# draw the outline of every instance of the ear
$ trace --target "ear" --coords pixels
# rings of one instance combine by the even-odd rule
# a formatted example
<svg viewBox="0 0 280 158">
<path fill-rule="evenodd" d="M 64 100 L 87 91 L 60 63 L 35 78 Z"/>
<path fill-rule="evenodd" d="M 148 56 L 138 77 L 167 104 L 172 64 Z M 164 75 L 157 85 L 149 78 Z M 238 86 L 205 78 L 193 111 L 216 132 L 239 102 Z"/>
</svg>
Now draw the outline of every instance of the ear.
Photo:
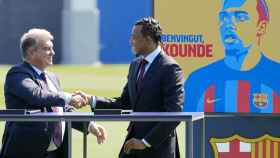
<svg viewBox="0 0 280 158">
<path fill-rule="evenodd" d="M 34 48 L 33 47 L 29 47 L 26 52 L 27 52 L 27 56 L 32 57 L 33 57 L 34 53 Z"/>
<path fill-rule="evenodd" d="M 256 36 L 259 37 L 260 37 L 266 33 L 267 23 L 267 21 L 263 20 L 259 22 L 257 26 L 257 31 Z"/>
<path fill-rule="evenodd" d="M 153 39 L 148 35 L 147 35 L 143 37 L 147 40 L 145 41 L 151 41 Z"/>
</svg>

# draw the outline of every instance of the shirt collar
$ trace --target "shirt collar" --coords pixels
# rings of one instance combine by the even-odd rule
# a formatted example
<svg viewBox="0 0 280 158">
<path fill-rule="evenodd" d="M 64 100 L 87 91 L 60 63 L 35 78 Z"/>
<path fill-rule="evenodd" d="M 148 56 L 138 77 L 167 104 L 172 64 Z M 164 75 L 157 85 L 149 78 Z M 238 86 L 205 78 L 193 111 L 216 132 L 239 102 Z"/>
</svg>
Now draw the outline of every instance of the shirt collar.
<svg viewBox="0 0 280 158">
<path fill-rule="evenodd" d="M 152 63 L 157 56 L 161 51 L 161 47 L 159 45 L 156 49 L 147 56 L 145 58 L 146 61 L 148 61 L 148 63 Z"/>
<path fill-rule="evenodd" d="M 43 73 L 43 71 L 42 71 L 35 66 L 31 64 L 30 63 L 31 66 L 40 77 L 41 73 Z"/>
</svg>

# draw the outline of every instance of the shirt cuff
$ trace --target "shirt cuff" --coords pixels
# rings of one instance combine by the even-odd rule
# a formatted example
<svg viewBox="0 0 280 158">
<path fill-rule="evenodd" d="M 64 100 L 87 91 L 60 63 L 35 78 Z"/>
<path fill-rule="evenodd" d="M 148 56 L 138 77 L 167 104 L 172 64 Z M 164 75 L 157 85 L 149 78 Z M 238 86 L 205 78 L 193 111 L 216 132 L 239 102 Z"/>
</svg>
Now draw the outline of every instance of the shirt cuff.
<svg viewBox="0 0 280 158">
<path fill-rule="evenodd" d="M 90 100 L 91 98 L 90 103 L 90 105 L 92 109 L 95 109 L 96 105 L 96 96 L 91 96 Z"/>
<path fill-rule="evenodd" d="M 152 146 L 144 139 L 140 140 L 145 144 L 146 147 L 150 148 Z"/>
<path fill-rule="evenodd" d="M 66 104 L 69 104 L 71 102 L 72 94 L 67 92 L 63 92 L 62 94 Z"/>
<path fill-rule="evenodd" d="M 91 126 L 95 126 L 95 122 L 93 121 L 91 121 L 88 126 L 88 132 L 92 131 L 90 130 Z"/>
</svg>

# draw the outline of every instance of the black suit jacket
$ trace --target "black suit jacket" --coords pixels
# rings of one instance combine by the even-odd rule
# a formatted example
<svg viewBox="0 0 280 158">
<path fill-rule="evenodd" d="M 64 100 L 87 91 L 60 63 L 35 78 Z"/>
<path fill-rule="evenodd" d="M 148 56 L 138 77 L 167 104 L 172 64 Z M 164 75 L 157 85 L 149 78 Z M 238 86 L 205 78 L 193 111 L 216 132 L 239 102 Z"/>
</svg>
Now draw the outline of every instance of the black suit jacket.
<svg viewBox="0 0 280 158">
<path fill-rule="evenodd" d="M 140 59 L 138 58 L 131 63 L 130 66 L 128 76 L 128 81 L 126 84 L 120 97 L 111 99 L 109 98 L 97 97 L 96 108 L 114 108 L 131 109 L 135 112 L 180 112 L 182 109 L 184 99 L 183 80 L 183 74 L 181 69 L 177 63 L 173 59 L 162 53 L 160 53 L 155 59 L 145 74 L 143 81 L 142 86 L 138 91 L 136 88 L 137 77 L 140 65 Z M 133 137 L 141 139 L 143 138 L 153 146 L 142 151 L 132 151 L 131 158 L 134 153 L 140 157 L 146 157 L 169 158 L 179 157 L 178 144 L 175 129 L 179 122 L 131 122 L 128 128 L 128 134 L 126 140 Z M 131 156 L 124 154 L 122 150 L 120 153 L 120 157 L 129 157 Z"/>
<path fill-rule="evenodd" d="M 5 82 L 4 89 L 5 101 L 7 109 L 27 109 L 31 110 L 35 109 L 39 109 L 42 111 L 48 110 L 47 111 L 51 112 L 51 106 L 60 106 L 64 108 L 64 111 L 68 111 L 68 112 L 73 110 L 70 106 L 66 105 L 61 93 L 61 90 L 58 78 L 52 73 L 47 73 L 49 78 L 57 89 L 58 93 L 50 92 L 42 85 L 43 83 L 39 76 L 34 70 L 28 63 L 24 62 L 24 63 L 14 66 L 8 71 Z M 2 142 L 3 143 L 1 151 L 0 158 L 21 158 L 24 156 L 32 158 L 43 158 L 50 143 L 52 137 L 53 131 L 53 122 L 6 122 L 5 128 L 3 137 Z M 62 158 L 67 157 L 67 139 L 62 139 L 64 140 L 62 146 L 59 148 Z M 83 128 L 83 123 L 75 123 L 72 127 L 82 130 Z M 64 138 L 67 138 L 67 130 L 65 130 Z"/>
</svg>

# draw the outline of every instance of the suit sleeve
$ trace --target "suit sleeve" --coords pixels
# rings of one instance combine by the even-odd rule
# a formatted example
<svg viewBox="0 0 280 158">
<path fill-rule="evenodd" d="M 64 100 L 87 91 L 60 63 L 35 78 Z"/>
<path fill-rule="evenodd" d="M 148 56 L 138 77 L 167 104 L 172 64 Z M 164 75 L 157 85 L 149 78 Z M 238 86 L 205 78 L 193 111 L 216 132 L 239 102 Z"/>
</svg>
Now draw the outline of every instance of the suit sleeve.
<svg viewBox="0 0 280 158">
<path fill-rule="evenodd" d="M 96 108 L 99 109 L 130 109 L 132 108 L 131 105 L 129 97 L 128 87 L 127 82 L 123 89 L 122 93 L 120 97 L 111 98 L 101 97 L 96 97 Z"/>
<path fill-rule="evenodd" d="M 72 122 L 72 128 L 73 128 L 81 132 L 86 132 L 87 134 L 89 133 L 88 129 L 89 123 L 89 121 L 84 121 L 86 122 Z M 68 112 L 76 112 L 75 108 L 71 107 L 73 106 L 67 105 L 65 107 L 65 111 Z"/>
<path fill-rule="evenodd" d="M 8 94 L 16 97 L 23 100 L 23 101 L 25 108 L 35 108 L 50 107 L 54 105 L 59 106 L 63 106 L 65 105 L 65 101 L 63 97 L 63 94 L 59 92 L 58 93 L 50 92 L 41 88 L 30 76 L 28 73 L 23 73 L 16 72 L 18 73 L 8 73 L 6 80 L 5 87 L 5 95 Z"/>
<path fill-rule="evenodd" d="M 162 92 L 164 97 L 164 103 L 163 105 L 166 112 L 181 112 L 184 100 L 183 75 L 181 68 L 176 64 L 172 64 L 172 65 L 167 66 L 164 72 L 161 89 Z M 144 138 L 152 147 L 156 148 L 167 138 L 168 138 L 175 129 L 179 123 L 180 122 L 161 122 L 154 126 L 151 130 Z"/>
<path fill-rule="evenodd" d="M 101 97 L 96 97 L 96 109 L 128 109 L 132 109 L 131 103 L 130 100 L 129 92 L 128 87 L 128 82 L 127 82 L 124 87 L 122 91 L 122 93 L 120 97 L 111 98 Z M 130 64 L 129 71 L 130 74 L 133 68 L 133 64 Z M 127 77 L 128 79 L 130 78 L 128 77 Z"/>
</svg>

